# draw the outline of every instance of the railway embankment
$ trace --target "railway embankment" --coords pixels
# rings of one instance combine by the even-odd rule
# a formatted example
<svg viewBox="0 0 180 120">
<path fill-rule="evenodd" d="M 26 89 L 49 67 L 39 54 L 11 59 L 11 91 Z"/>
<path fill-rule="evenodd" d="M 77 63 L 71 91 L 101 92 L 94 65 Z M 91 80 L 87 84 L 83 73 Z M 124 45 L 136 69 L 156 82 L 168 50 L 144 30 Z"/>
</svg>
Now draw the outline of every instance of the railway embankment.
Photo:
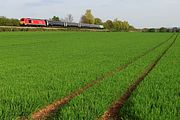
<svg viewBox="0 0 180 120">
<path fill-rule="evenodd" d="M 109 32 L 109 30 L 105 29 L 95 29 L 79 28 L 71 28 L 55 27 L 33 27 L 17 26 L 0 26 L 0 32 L 33 32 L 40 31 L 38 32 L 49 31 L 73 31 L 88 32 Z"/>
</svg>

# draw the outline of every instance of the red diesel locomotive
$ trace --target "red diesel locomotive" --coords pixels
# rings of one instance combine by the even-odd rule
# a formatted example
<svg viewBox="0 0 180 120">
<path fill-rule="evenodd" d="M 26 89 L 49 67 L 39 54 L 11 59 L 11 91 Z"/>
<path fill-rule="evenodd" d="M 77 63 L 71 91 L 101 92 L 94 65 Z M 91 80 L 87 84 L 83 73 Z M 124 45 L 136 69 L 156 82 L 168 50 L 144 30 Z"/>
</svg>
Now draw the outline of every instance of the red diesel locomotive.
<svg viewBox="0 0 180 120">
<path fill-rule="evenodd" d="M 25 18 L 21 18 L 23 19 L 20 19 L 20 24 L 23 26 L 47 26 L 46 20 L 38 19 Z"/>
</svg>

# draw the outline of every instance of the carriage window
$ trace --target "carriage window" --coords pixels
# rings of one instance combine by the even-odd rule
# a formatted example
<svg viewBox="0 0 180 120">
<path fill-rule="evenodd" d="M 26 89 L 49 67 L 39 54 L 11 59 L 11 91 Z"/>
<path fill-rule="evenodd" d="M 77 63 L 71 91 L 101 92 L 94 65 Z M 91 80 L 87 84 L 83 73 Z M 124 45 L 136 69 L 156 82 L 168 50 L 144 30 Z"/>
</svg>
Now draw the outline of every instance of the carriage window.
<svg viewBox="0 0 180 120">
<path fill-rule="evenodd" d="M 31 20 L 29 20 L 29 23 L 31 23 Z"/>
</svg>

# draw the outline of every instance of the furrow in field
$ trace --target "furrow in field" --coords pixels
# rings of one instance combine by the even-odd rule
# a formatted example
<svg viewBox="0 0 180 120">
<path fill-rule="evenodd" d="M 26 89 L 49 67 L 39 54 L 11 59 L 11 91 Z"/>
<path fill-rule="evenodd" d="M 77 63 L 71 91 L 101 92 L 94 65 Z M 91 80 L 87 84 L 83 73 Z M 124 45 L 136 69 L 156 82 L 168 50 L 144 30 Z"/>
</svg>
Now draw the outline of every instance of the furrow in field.
<svg viewBox="0 0 180 120">
<path fill-rule="evenodd" d="M 155 67 L 161 59 L 172 46 L 175 42 L 178 36 L 177 34 L 176 36 L 170 45 L 155 59 L 143 72 L 129 88 L 125 92 L 120 98 L 120 99 L 113 104 L 112 105 L 108 110 L 108 111 L 105 112 L 101 119 L 102 120 L 119 120 L 120 118 L 119 114 L 118 114 L 121 109 L 129 98 L 133 92 L 134 91 L 135 91 L 138 86 L 144 79 Z"/>
<path fill-rule="evenodd" d="M 123 66 L 117 67 L 117 68 L 106 73 L 100 77 L 95 80 L 94 80 L 87 84 L 83 87 L 75 91 L 69 95 L 65 97 L 62 99 L 58 100 L 42 109 L 41 109 L 33 114 L 32 117 L 32 119 L 36 120 L 40 120 L 45 119 L 52 115 L 54 113 L 62 106 L 66 104 L 74 98 L 78 96 L 85 91 L 95 85 L 99 83 L 103 80 L 114 75 L 119 72 L 127 68 L 128 66 L 136 61 L 149 53 L 157 48 L 161 46 L 171 39 L 174 35 L 174 34 L 172 35 L 166 40 L 153 47 L 146 51 L 142 54 L 133 58 L 133 59 L 129 61 L 125 64 Z"/>
</svg>

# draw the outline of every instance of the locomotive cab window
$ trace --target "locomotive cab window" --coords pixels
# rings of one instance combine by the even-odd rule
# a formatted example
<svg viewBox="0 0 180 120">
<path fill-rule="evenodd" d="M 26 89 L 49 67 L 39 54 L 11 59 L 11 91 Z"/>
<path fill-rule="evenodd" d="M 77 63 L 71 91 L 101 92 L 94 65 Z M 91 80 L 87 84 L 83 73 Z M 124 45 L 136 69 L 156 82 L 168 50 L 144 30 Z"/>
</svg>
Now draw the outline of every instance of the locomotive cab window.
<svg viewBox="0 0 180 120">
<path fill-rule="evenodd" d="M 29 20 L 29 24 L 30 23 L 33 21 Z"/>
<path fill-rule="evenodd" d="M 24 19 L 21 19 L 21 21 L 24 21 Z"/>
</svg>

